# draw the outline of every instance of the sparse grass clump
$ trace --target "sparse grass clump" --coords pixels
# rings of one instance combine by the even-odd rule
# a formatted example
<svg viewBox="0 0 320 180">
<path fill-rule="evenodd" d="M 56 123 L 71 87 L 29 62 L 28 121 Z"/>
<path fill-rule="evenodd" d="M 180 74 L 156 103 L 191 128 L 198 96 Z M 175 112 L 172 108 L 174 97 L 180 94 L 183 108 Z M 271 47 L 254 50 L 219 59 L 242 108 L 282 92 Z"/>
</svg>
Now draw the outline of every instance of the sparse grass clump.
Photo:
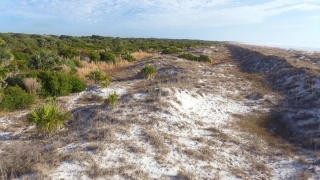
<svg viewBox="0 0 320 180">
<path fill-rule="evenodd" d="M 23 81 L 25 85 L 27 90 L 30 94 L 37 95 L 40 91 L 42 87 L 41 83 L 36 80 L 38 79 L 34 78 L 26 78 L 24 79 L 23 80 Z"/>
<path fill-rule="evenodd" d="M 145 78 L 150 79 L 150 78 L 154 77 L 157 72 L 156 68 L 153 66 L 149 64 L 148 65 L 144 67 L 141 71 L 141 72 Z"/>
<path fill-rule="evenodd" d="M 110 83 L 111 79 L 112 78 L 108 75 L 98 70 L 94 71 L 92 71 L 86 76 L 90 79 L 92 79 L 96 82 L 94 83 L 99 83 L 104 87 L 108 87 Z"/>
<path fill-rule="evenodd" d="M 114 93 L 109 95 L 105 102 L 108 104 L 111 104 L 109 105 L 113 106 L 117 103 L 119 99 L 119 95 L 115 92 Z"/>
<path fill-rule="evenodd" d="M 35 124 L 38 129 L 44 132 L 49 134 L 49 135 L 53 133 L 57 130 L 64 128 L 68 124 L 66 124 L 68 120 L 69 120 L 73 117 L 69 111 L 65 111 L 61 110 L 59 106 L 55 104 L 52 105 L 46 105 L 35 109 L 29 114 L 27 118 L 29 123 Z"/>
</svg>

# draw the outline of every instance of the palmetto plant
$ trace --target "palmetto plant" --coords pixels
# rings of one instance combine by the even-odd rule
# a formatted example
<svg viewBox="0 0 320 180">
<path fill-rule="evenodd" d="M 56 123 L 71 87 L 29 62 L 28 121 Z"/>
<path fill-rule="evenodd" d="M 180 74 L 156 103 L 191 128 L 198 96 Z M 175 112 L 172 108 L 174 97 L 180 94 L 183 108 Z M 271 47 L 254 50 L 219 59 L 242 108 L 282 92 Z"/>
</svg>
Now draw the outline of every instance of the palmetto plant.
<svg viewBox="0 0 320 180">
<path fill-rule="evenodd" d="M 49 135 L 53 133 L 57 130 L 64 128 L 67 124 L 68 119 L 69 121 L 72 117 L 71 113 L 68 111 L 64 111 L 60 109 L 59 105 L 55 104 L 51 104 L 53 105 L 47 105 L 34 109 L 28 116 L 28 122 L 30 123 L 34 123 L 39 130 L 43 131 L 49 134 Z"/>
</svg>

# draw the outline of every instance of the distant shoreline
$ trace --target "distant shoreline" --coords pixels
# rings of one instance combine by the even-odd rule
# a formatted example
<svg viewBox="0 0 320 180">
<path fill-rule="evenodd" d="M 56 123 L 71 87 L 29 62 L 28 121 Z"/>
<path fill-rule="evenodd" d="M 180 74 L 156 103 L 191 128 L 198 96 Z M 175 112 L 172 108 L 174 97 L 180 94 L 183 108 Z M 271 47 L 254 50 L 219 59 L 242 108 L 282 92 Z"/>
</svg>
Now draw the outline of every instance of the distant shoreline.
<svg viewBox="0 0 320 180">
<path fill-rule="evenodd" d="M 293 50 L 309 52 L 310 53 L 315 52 L 320 53 L 320 43 L 314 43 L 316 47 L 312 47 L 304 46 L 305 45 L 301 44 L 303 46 L 295 46 L 289 45 L 285 43 L 255 43 L 239 42 L 235 42 L 241 44 L 253 45 L 260 46 L 271 47 L 284 49 L 288 50 L 292 49 Z"/>
</svg>

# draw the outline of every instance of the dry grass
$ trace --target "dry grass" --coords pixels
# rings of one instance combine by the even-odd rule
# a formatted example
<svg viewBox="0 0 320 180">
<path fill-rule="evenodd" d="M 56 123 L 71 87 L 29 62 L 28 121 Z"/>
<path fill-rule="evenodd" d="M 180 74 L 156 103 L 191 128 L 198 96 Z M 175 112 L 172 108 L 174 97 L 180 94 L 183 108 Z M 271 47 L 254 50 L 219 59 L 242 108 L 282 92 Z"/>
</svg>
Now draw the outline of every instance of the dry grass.
<svg viewBox="0 0 320 180">
<path fill-rule="evenodd" d="M 26 78 L 24 79 L 23 80 L 23 81 L 26 86 L 28 92 L 35 95 L 39 92 L 42 86 L 40 82 L 38 82 L 36 78 Z"/>
<path fill-rule="evenodd" d="M 78 77 L 84 80 L 87 80 L 86 75 L 88 75 L 91 71 L 98 70 L 99 70 L 108 74 L 108 72 L 115 70 L 119 68 L 127 67 L 134 64 L 131 62 L 130 62 L 123 60 L 119 60 L 115 62 L 117 63 L 116 64 L 104 62 L 100 62 L 96 63 L 92 62 L 91 63 L 86 61 L 81 61 L 81 67 L 79 68 L 77 68 L 77 73 Z"/>
<path fill-rule="evenodd" d="M 158 130 L 157 132 L 153 130 L 144 130 L 144 132 L 146 139 L 149 143 L 155 147 L 156 151 L 157 151 L 161 154 L 165 154 L 165 155 L 169 153 L 169 149 L 167 145 L 166 145 L 164 141 L 164 137 Z"/>
<path fill-rule="evenodd" d="M 183 170 L 179 170 L 176 176 L 179 180 L 191 180 L 195 179 L 195 175 L 192 173 L 188 171 Z"/>
<path fill-rule="evenodd" d="M 285 142 L 270 130 L 268 125 L 270 122 L 270 117 L 269 117 L 262 113 L 258 114 L 252 115 L 233 115 L 240 120 L 231 123 L 232 127 L 239 130 L 247 134 L 244 138 L 248 140 L 247 147 L 248 145 L 248 149 L 255 153 L 262 155 L 266 155 L 273 156 L 277 154 L 281 154 L 283 155 L 290 156 L 294 154 L 296 150 L 293 146 Z M 279 131 L 284 131 L 285 129 L 281 130 L 281 126 L 277 126 Z"/>
<path fill-rule="evenodd" d="M 140 60 L 150 57 L 155 56 L 153 55 L 155 54 L 151 53 L 141 51 L 139 52 L 135 52 L 130 54 L 135 58 L 135 59 L 139 61 Z"/>
<path fill-rule="evenodd" d="M 143 171 L 141 167 L 133 165 L 127 165 L 127 164 L 122 166 L 109 168 L 102 168 L 96 163 L 94 163 L 90 168 L 86 170 L 86 174 L 88 175 L 90 179 L 97 179 L 102 177 L 104 178 L 108 177 L 111 179 L 113 179 L 109 177 L 112 177 L 116 175 L 121 176 L 125 179 L 131 179 L 135 180 L 145 179 L 149 179 L 149 174 Z"/>
<path fill-rule="evenodd" d="M 298 179 L 301 180 L 310 180 L 308 179 L 312 178 L 312 174 L 306 171 L 302 171 L 298 176 Z"/>
<path fill-rule="evenodd" d="M 23 176 L 24 175 L 32 173 L 39 177 L 44 177 L 47 172 L 44 172 L 48 169 L 55 167 L 63 161 L 70 157 L 66 154 L 62 155 L 54 152 L 55 148 L 60 147 L 53 144 L 49 144 L 49 143 L 44 146 L 39 142 L 31 142 L 33 143 L 25 142 L 23 143 L 19 142 L 11 143 L 2 147 L 3 152 L 0 153 L 0 178 L 4 180 L 7 179 L 11 179 Z"/>
<path fill-rule="evenodd" d="M 102 103 L 104 101 L 103 97 L 96 94 L 85 94 L 83 95 L 78 99 L 78 103 L 86 104 L 89 103 Z"/>
</svg>

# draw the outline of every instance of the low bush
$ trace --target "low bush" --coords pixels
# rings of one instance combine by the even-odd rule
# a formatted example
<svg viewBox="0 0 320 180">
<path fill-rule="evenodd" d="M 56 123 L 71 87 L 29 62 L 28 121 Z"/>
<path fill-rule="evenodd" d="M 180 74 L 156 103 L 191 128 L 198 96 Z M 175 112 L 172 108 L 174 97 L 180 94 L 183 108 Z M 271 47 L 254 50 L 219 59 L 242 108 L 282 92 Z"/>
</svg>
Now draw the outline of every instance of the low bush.
<svg viewBox="0 0 320 180">
<path fill-rule="evenodd" d="M 157 72 L 157 71 L 155 67 L 151 65 L 149 65 L 145 66 L 141 71 L 141 73 L 142 73 L 144 77 L 148 79 L 153 77 Z"/>
<path fill-rule="evenodd" d="M 57 67 L 57 65 L 61 65 L 60 57 L 57 54 L 50 51 L 41 51 L 36 54 L 37 55 L 32 56 L 30 60 L 28 65 L 30 69 L 47 70 L 51 70 Z"/>
<path fill-rule="evenodd" d="M 12 111 L 17 109 L 21 109 L 28 108 L 35 102 L 35 98 L 33 95 L 29 94 L 22 89 L 18 86 L 11 86 L 4 90 L 4 91 L 2 99 L 0 103 L 0 109 L 3 110 L 7 110 Z"/>
<path fill-rule="evenodd" d="M 184 53 L 180 55 L 177 57 L 181 58 L 193 61 L 198 61 L 198 57 L 193 55 L 193 54 L 188 53 Z"/>
<path fill-rule="evenodd" d="M 211 61 L 209 57 L 205 55 L 201 55 L 198 57 L 193 55 L 193 54 L 188 53 L 184 53 L 180 55 L 177 57 L 193 61 L 202 62 L 211 62 Z"/>
<path fill-rule="evenodd" d="M 37 128 L 41 131 L 49 134 L 49 135 L 54 133 L 54 132 L 63 128 L 67 126 L 67 121 L 72 119 L 72 116 L 70 112 L 61 110 L 59 106 L 56 104 L 52 104 L 54 105 L 46 105 L 35 109 L 29 114 L 27 118 L 29 123 L 35 124 Z"/>
<path fill-rule="evenodd" d="M 123 58 L 129 62 L 133 62 L 137 60 L 133 57 L 133 56 L 129 54 L 124 54 L 126 55 L 122 55 Z"/>
<path fill-rule="evenodd" d="M 35 73 L 37 78 L 41 80 L 42 88 L 40 94 L 41 97 L 54 96 L 60 96 L 69 95 L 70 93 L 79 92 L 80 92 L 86 89 L 86 84 L 80 79 L 74 75 L 67 74 L 62 72 L 55 72 L 41 71 Z"/>
<path fill-rule="evenodd" d="M 168 48 L 166 49 L 165 49 L 161 52 L 164 54 L 172 54 L 181 52 L 181 50 L 180 49 L 172 48 Z"/>
<path fill-rule="evenodd" d="M 102 52 L 98 53 L 100 54 L 100 60 L 103 61 L 108 62 L 115 63 L 115 57 L 116 57 L 113 53 L 109 52 Z"/>
<path fill-rule="evenodd" d="M 209 57 L 205 55 L 200 55 L 200 57 L 198 59 L 199 62 L 209 62 L 210 64 L 211 61 Z"/>
<path fill-rule="evenodd" d="M 18 86 L 22 89 L 25 90 L 27 90 L 25 83 L 23 82 L 23 78 L 20 76 L 10 76 L 12 77 L 8 77 L 5 81 L 6 81 L 8 86 Z"/>
</svg>

